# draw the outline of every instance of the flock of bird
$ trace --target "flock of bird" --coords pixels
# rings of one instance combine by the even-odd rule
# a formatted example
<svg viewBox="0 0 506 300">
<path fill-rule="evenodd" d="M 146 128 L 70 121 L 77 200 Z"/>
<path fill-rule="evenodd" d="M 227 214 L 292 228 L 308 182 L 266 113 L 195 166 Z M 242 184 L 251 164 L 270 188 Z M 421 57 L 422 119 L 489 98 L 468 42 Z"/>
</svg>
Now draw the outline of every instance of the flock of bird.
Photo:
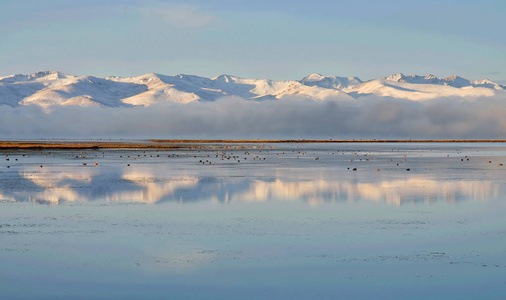
<svg viewBox="0 0 506 300">
<path fill-rule="evenodd" d="M 275 153 L 278 156 L 295 159 L 311 159 L 319 162 L 320 158 L 316 152 L 296 150 L 280 150 L 273 147 L 266 149 L 263 146 L 258 148 L 257 147 L 247 148 L 240 146 L 234 147 L 229 146 L 216 149 L 196 150 L 191 151 L 173 150 L 167 150 L 163 151 L 157 150 L 132 150 L 125 154 L 124 151 L 110 151 L 107 155 L 108 156 L 132 161 L 126 163 L 127 168 L 133 165 L 133 161 L 140 159 L 150 157 L 155 157 L 159 158 L 166 155 L 169 158 L 194 158 L 196 163 L 207 165 L 229 162 L 239 163 L 243 162 L 264 161 Z M 87 160 L 81 164 L 87 167 L 89 163 L 97 167 L 99 164 L 98 160 L 92 163 L 88 162 L 93 159 L 105 158 L 106 152 L 98 150 L 82 151 L 78 153 L 57 150 L 47 152 L 31 151 L 27 153 L 11 152 L 4 154 L 7 168 L 11 168 L 12 163 L 20 163 L 19 159 L 24 157 L 37 156 L 48 158 L 55 158 L 56 153 L 58 157 L 64 154 L 69 158 L 81 160 Z M 373 151 L 355 150 L 339 150 L 334 152 L 328 152 L 329 155 L 351 155 L 349 162 L 352 166 L 346 166 L 346 170 L 358 171 L 358 167 L 357 162 L 369 162 L 376 158 L 381 159 L 385 157 L 379 149 L 373 156 Z M 401 154 L 387 160 L 398 166 L 404 167 L 405 171 L 411 171 L 411 167 L 407 164 L 410 153 L 408 150 L 405 154 Z M 460 158 L 460 162 L 470 161 L 470 157 L 466 155 Z M 401 150 L 392 149 L 392 152 L 400 152 Z M 41 169 L 45 164 L 37 164 Z M 504 166 L 501 162 L 497 166 Z M 446 156 L 450 159 L 450 153 Z M 378 167 L 376 171 L 382 171 Z M 417 155 L 421 157 L 422 153 Z M 387 151 L 383 150 L 383 154 Z"/>
</svg>

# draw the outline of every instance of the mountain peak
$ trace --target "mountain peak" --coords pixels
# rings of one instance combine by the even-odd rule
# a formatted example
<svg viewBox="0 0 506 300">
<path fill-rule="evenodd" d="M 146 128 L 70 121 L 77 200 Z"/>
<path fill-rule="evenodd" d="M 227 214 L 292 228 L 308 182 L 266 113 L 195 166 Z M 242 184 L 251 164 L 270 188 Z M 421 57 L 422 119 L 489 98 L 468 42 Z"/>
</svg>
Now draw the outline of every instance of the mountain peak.
<svg viewBox="0 0 506 300">
<path fill-rule="evenodd" d="M 399 82 L 405 78 L 405 75 L 401 73 L 396 73 L 391 75 L 390 75 L 384 78 L 386 79 L 386 80 Z"/>
<path fill-rule="evenodd" d="M 448 81 L 453 81 L 461 79 L 463 79 L 463 78 L 457 75 L 452 75 L 454 76 L 446 77 L 445 80 Z"/>
<path fill-rule="evenodd" d="M 323 76 L 317 73 L 313 73 L 300 80 L 299 82 L 305 85 L 310 86 L 317 86 L 328 89 L 336 89 L 340 90 L 346 88 L 360 84 L 362 82 L 359 78 L 355 77 L 349 77 L 327 76 Z"/>
<path fill-rule="evenodd" d="M 446 84 L 457 88 L 461 88 L 466 86 L 470 86 L 471 84 L 472 83 L 468 80 L 461 77 L 457 75 L 453 75 L 444 79 L 444 83 L 446 83 Z"/>
<path fill-rule="evenodd" d="M 45 77 L 50 80 L 67 78 L 70 75 L 57 71 L 41 71 L 32 74 L 28 76 L 28 79 L 36 79 Z"/>
<path fill-rule="evenodd" d="M 398 73 L 385 77 L 385 80 L 393 81 L 401 83 L 422 84 L 442 84 L 440 79 L 438 79 L 435 75 L 431 74 L 424 76 L 417 75 L 415 74 L 405 75 L 401 73 Z"/>
<path fill-rule="evenodd" d="M 428 81 L 435 81 L 439 80 L 435 75 L 431 74 L 424 76 L 417 75 L 415 74 L 405 75 L 402 73 L 395 73 L 384 78 L 387 80 L 399 82 L 410 82 L 423 80 Z"/>
<path fill-rule="evenodd" d="M 234 79 L 238 78 L 236 77 L 231 75 L 223 74 L 212 79 L 213 81 L 224 82 L 230 83 L 235 81 Z"/>
<path fill-rule="evenodd" d="M 312 73 L 302 79 L 301 81 L 320 81 L 324 79 L 326 77 L 318 73 Z"/>
</svg>

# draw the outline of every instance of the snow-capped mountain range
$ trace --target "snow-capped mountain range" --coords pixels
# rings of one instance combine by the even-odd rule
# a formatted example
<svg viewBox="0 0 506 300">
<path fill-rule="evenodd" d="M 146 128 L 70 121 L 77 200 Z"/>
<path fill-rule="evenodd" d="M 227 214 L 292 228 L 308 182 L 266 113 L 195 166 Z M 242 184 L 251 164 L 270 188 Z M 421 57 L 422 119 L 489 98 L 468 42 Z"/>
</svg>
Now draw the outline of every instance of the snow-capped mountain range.
<svg viewBox="0 0 506 300">
<path fill-rule="evenodd" d="M 116 107 L 141 105 L 146 106 L 166 101 L 184 103 L 199 101 L 213 101 L 224 96 L 235 96 L 249 100 L 273 100 L 288 96 L 299 96 L 317 101 L 328 99 L 337 100 L 357 100 L 365 96 L 371 96 L 406 99 L 415 101 L 426 100 L 442 97 L 489 97 L 497 95 L 506 95 L 506 87 L 485 79 L 472 81 L 456 76 L 440 79 L 433 75 L 426 76 L 395 74 L 382 78 L 364 81 L 356 77 L 323 76 L 319 74 L 311 74 L 300 80 L 286 81 L 277 81 L 265 79 L 249 79 L 226 75 L 210 78 L 182 74 L 173 76 L 162 75 L 153 73 L 135 77 L 112 77 L 100 78 L 89 76 L 76 76 L 54 71 L 48 71 L 25 75 L 13 75 L 0 78 L 0 105 L 16 106 L 33 104 L 45 107 L 56 105 L 70 105 Z"/>
</svg>

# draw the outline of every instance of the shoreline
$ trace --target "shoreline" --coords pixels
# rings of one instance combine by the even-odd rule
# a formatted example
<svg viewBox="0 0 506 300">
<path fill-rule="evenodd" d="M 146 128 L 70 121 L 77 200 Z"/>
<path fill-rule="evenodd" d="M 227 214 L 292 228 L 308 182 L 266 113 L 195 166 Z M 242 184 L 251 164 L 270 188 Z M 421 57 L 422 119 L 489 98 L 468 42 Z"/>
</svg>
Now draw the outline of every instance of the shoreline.
<svg viewBox="0 0 506 300">
<path fill-rule="evenodd" d="M 480 139 L 460 139 L 448 140 L 440 139 L 442 140 L 434 139 L 282 139 L 276 140 L 272 139 L 243 139 L 245 140 L 237 139 L 150 139 L 149 141 L 156 143 L 234 143 L 505 143 L 506 140 Z"/>
<path fill-rule="evenodd" d="M 317 139 L 289 139 L 275 140 L 259 139 L 255 140 L 247 139 L 242 140 L 237 139 L 150 139 L 148 140 L 138 140 L 134 141 L 122 140 L 121 142 L 115 141 L 90 141 L 88 140 L 78 141 L 56 140 L 52 141 L 48 140 L 36 141 L 0 141 L 0 149 L 64 149 L 106 149 L 119 148 L 130 149 L 135 148 L 150 149 L 172 149 L 195 148 L 206 148 L 212 144 L 264 144 L 311 143 L 506 143 L 506 140 L 478 139 L 457 139 L 453 140 L 423 139 L 345 139 L 336 140 L 332 139 L 325 140 Z"/>
</svg>

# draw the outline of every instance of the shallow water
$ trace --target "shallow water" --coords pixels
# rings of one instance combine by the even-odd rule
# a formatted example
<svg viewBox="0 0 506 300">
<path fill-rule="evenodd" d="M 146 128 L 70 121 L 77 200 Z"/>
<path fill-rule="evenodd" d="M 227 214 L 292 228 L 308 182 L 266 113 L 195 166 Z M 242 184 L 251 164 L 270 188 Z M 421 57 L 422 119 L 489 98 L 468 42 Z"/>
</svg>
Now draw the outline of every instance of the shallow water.
<svg viewBox="0 0 506 300">
<path fill-rule="evenodd" d="M 506 204 L 506 166 L 506 145 L 498 144 L 268 144 L 248 145 L 247 149 L 222 149 L 231 145 L 215 145 L 217 149 L 165 151 L 126 150 L 74 151 L 3 151 L 0 170 L 0 294 L 10 298 L 66 298 L 77 295 L 83 298 L 232 298 L 236 299 L 281 298 L 455 298 L 502 298 L 506 291 L 506 222 L 504 215 Z"/>
</svg>

